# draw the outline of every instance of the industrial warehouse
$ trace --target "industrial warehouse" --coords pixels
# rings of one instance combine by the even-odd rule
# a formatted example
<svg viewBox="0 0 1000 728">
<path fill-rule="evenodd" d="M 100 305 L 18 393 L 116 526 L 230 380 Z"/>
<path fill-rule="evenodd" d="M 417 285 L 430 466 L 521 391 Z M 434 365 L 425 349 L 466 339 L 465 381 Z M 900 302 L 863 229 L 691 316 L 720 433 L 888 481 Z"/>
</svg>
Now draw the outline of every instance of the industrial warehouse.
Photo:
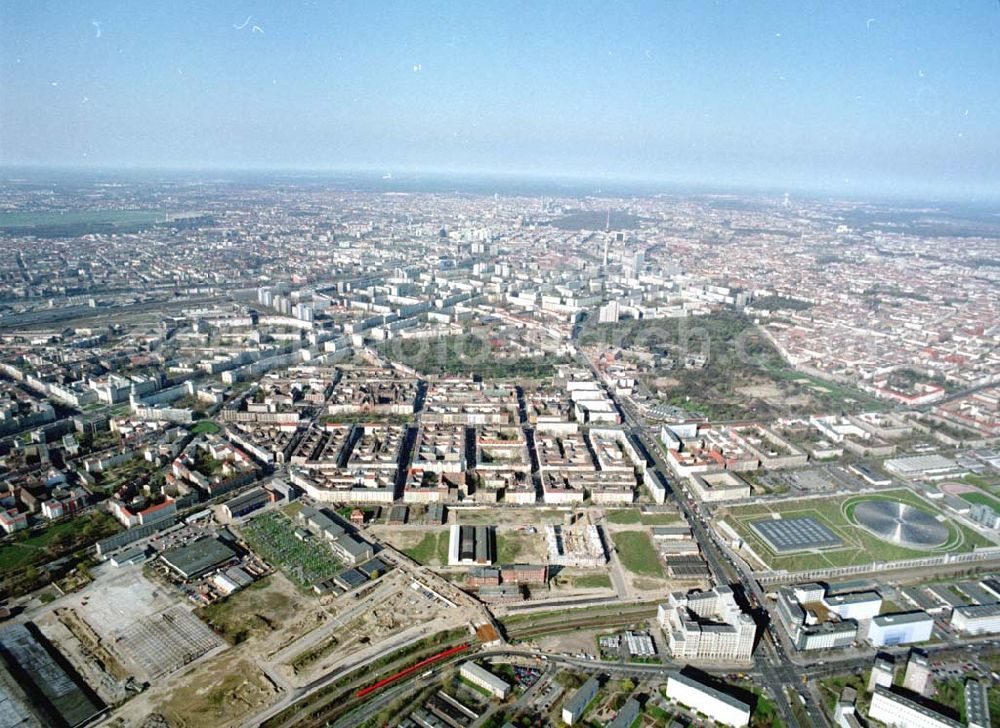
<svg viewBox="0 0 1000 728">
<path fill-rule="evenodd" d="M 487 526 L 466 526 L 452 525 L 449 532 L 448 559 L 448 565 L 452 566 L 467 565 L 489 565 L 493 563 L 495 551 L 495 535 L 493 529 Z"/>
</svg>

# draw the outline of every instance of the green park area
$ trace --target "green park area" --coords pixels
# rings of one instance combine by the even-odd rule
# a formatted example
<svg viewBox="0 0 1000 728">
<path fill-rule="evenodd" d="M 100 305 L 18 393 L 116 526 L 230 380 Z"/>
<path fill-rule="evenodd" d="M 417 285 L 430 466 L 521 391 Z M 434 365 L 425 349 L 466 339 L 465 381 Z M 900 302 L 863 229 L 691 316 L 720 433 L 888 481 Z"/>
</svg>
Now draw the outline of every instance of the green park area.
<svg viewBox="0 0 1000 728">
<path fill-rule="evenodd" d="M 911 490 L 900 488 L 873 494 L 823 498 L 778 500 L 765 504 L 719 508 L 716 512 L 716 520 L 726 522 L 765 563 L 765 567 L 775 570 L 799 571 L 905 560 L 950 553 L 968 552 L 977 547 L 993 546 L 989 540 L 967 528 L 942 517 L 940 511 Z M 857 523 L 853 515 L 856 505 L 869 500 L 879 500 L 910 505 L 937 519 L 948 530 L 945 543 L 923 550 L 881 539 Z M 783 519 L 811 517 L 827 528 L 842 541 L 840 545 L 781 553 L 776 552 L 750 527 L 754 521 L 771 520 L 777 516 Z"/>
<path fill-rule="evenodd" d="M 93 543 L 122 529 L 112 517 L 98 510 L 81 516 L 74 516 L 50 525 L 42 530 L 17 532 L 14 537 L 0 548 L 0 571 L 5 575 L 28 566 L 48 561 Z"/>
<path fill-rule="evenodd" d="M 582 347 L 623 349 L 626 361 L 633 352 L 644 358 L 640 365 L 643 381 L 662 403 L 718 420 L 805 414 L 816 411 L 884 409 L 885 404 L 858 390 L 811 377 L 791 368 L 752 319 L 739 313 L 725 311 L 697 317 L 635 320 L 601 324 L 589 319 L 578 338 Z M 687 360 L 689 356 L 705 356 L 703 366 Z M 647 365 L 649 355 L 653 356 L 654 365 Z"/>
<path fill-rule="evenodd" d="M 81 515 L 75 515 L 48 525 L 42 529 L 18 531 L 0 547 L 0 599 L 27 593 L 42 586 L 52 580 L 59 580 L 75 568 L 86 582 L 86 566 L 90 559 L 86 552 L 92 544 L 121 530 L 121 526 L 108 514 L 98 511 L 92 511 Z M 59 565 L 45 569 L 40 568 L 42 564 L 50 564 L 58 560 Z M 66 577 L 72 582 L 78 577 Z"/>
<path fill-rule="evenodd" d="M 202 420 L 197 422 L 190 428 L 193 435 L 206 434 L 216 434 L 221 431 L 221 428 L 215 423 L 209 420 Z"/>
</svg>

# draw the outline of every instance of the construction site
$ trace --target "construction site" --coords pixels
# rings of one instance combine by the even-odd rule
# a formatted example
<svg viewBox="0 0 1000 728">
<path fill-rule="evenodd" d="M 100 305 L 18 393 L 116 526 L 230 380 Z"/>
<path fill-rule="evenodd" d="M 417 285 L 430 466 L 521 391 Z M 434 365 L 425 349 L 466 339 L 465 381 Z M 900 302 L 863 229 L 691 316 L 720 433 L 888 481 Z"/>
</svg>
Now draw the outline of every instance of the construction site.
<svg viewBox="0 0 1000 728">
<path fill-rule="evenodd" d="M 358 654 L 411 632 L 430 633 L 461 622 L 460 611 L 447 606 L 437 599 L 428 596 L 424 589 L 413 588 L 413 580 L 403 573 L 394 571 L 379 581 L 377 586 L 358 598 L 342 598 L 326 607 L 331 617 L 328 623 L 284 649 L 274 658 L 282 675 L 294 686 L 304 685 L 341 664 L 356 659 Z"/>
</svg>

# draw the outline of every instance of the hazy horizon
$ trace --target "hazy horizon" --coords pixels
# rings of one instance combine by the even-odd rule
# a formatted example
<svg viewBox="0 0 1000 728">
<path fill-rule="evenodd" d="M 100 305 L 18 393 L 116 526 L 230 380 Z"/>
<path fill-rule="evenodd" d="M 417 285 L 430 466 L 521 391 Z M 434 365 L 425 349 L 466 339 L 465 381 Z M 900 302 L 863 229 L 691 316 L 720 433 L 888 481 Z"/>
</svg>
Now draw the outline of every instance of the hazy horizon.
<svg viewBox="0 0 1000 728">
<path fill-rule="evenodd" d="M 187 180 L 193 183 L 241 184 L 318 183 L 366 191 L 421 193 L 453 192 L 474 195 L 581 197 L 645 197 L 661 195 L 675 197 L 736 197 L 780 199 L 785 195 L 805 201 L 840 201 L 860 204 L 935 205 L 979 208 L 984 205 L 992 210 L 1000 201 L 1000 189 L 969 193 L 942 191 L 901 190 L 897 188 L 849 189 L 825 188 L 819 185 L 788 185 L 745 182 L 665 179 L 498 171 L 367 168 L 255 168 L 205 167 L 200 168 L 125 166 L 101 166 L 0 165 L 0 182 L 42 184 L 72 181 L 95 183 L 111 181 L 152 183 Z"/>
<path fill-rule="evenodd" d="M 965 198 L 1000 195 L 1000 50 L 993 40 L 1000 29 L 1000 3 L 983 0 L 949 8 L 937 2 L 872 2 L 855 8 L 808 2 L 761 8 L 733 2 L 548 5 L 540 4 L 464 7 L 446 3 L 409 5 L 220 3 L 197 7 L 99 2 L 82 6 L 13 2 L 0 9 L 0 79 L 7 97 L 0 118 L 0 163 L 3 167 L 341 173 L 500 175 L 814 191 L 842 195 Z"/>
</svg>

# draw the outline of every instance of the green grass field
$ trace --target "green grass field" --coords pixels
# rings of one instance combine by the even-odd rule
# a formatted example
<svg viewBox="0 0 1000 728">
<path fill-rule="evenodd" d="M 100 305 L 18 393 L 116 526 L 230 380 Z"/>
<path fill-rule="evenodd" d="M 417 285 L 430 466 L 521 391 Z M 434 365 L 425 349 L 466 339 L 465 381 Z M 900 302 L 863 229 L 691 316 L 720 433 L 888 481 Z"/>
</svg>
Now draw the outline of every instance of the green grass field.
<svg viewBox="0 0 1000 728">
<path fill-rule="evenodd" d="M 0 228 L 15 230 L 28 229 L 38 227 L 49 227 L 87 224 L 114 225 L 142 223 L 149 223 L 164 219 L 164 212 L 156 210 L 81 210 L 79 211 L 13 211 L 0 214 Z"/>
<path fill-rule="evenodd" d="M 610 578 L 607 574 L 594 574 L 572 577 L 572 582 L 574 587 L 584 589 L 609 588 L 612 586 Z"/>
<path fill-rule="evenodd" d="M 198 435 L 199 434 L 215 434 L 221 431 L 221 428 L 215 423 L 209 420 L 201 420 L 193 425 L 191 429 L 192 434 Z"/>
<path fill-rule="evenodd" d="M 104 512 L 94 511 L 82 516 L 77 516 L 51 525 L 41 531 L 28 536 L 26 531 L 18 533 L 13 540 L 0 547 L 0 573 L 6 574 L 34 564 L 45 562 L 121 530 L 117 522 Z"/>
<path fill-rule="evenodd" d="M 664 574 L 663 567 L 647 533 L 640 531 L 622 531 L 611 535 L 620 559 L 624 567 L 635 574 L 662 578 Z"/>
<path fill-rule="evenodd" d="M 0 230 L 34 235 L 38 237 L 57 237 L 109 231 L 122 232 L 132 232 L 163 224 L 168 213 L 162 210 L 21 210 L 0 213 Z M 198 213 L 171 213 L 170 225 L 188 225 L 200 217 Z"/>
<path fill-rule="evenodd" d="M 634 508 L 627 508 L 625 509 L 609 510 L 605 512 L 605 519 L 610 523 L 622 525 L 637 524 L 641 523 L 641 514 L 639 510 Z"/>
<path fill-rule="evenodd" d="M 994 497 L 980 491 L 976 491 L 972 492 L 962 493 L 960 497 L 964 500 L 972 504 L 981 504 L 988 505 L 996 509 L 1000 509 L 1000 502 Z"/>
<path fill-rule="evenodd" d="M 519 557 L 524 548 L 524 544 L 525 536 L 515 534 L 501 535 L 496 535 L 496 563 L 502 564 L 518 563 Z"/>
<path fill-rule="evenodd" d="M 446 565 L 448 561 L 448 549 L 449 531 L 445 529 L 437 533 L 431 532 L 425 533 L 421 541 L 416 546 L 402 551 L 409 557 L 422 565 L 428 565 L 435 557 L 439 564 Z"/>
<path fill-rule="evenodd" d="M 654 525 L 668 525 L 680 522 L 679 515 L 672 513 L 643 513 L 637 508 L 624 508 L 605 511 L 605 519 L 610 523 L 618 525 L 627 525 L 640 524 L 649 526 Z"/>
<path fill-rule="evenodd" d="M 731 525 L 759 556 L 766 561 L 769 568 L 795 571 L 865 564 L 882 561 L 897 561 L 951 552 L 969 552 L 975 547 L 992 546 L 990 541 L 968 529 L 948 520 L 944 521 L 949 533 L 947 541 L 934 549 L 920 550 L 897 545 L 880 539 L 854 523 L 852 516 L 854 507 L 863 500 L 885 499 L 906 503 L 936 516 L 940 515 L 940 511 L 912 491 L 905 489 L 896 489 L 876 494 L 775 502 L 767 504 L 720 509 L 716 514 Z M 812 516 L 842 539 L 844 545 L 828 549 L 803 551 L 787 554 L 775 554 L 751 528 L 750 523 L 776 513 L 785 518 Z"/>
</svg>

